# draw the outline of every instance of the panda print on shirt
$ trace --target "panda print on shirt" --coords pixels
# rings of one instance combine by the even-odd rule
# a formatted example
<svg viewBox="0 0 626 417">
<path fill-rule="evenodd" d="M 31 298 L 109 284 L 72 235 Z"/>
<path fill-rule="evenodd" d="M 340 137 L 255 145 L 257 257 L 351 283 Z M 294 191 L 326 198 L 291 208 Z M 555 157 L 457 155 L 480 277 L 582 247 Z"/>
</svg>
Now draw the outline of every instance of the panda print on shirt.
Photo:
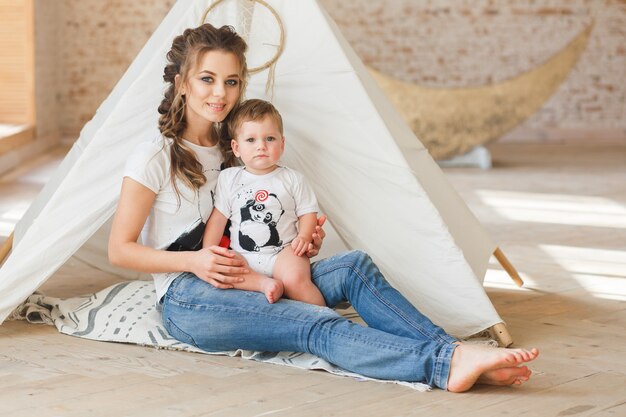
<svg viewBox="0 0 626 417">
<path fill-rule="evenodd" d="M 197 205 L 198 217 L 193 224 L 192 224 L 165 249 L 168 251 L 196 251 L 201 250 L 204 233 L 206 226 L 206 222 L 202 217 L 207 215 L 202 213 L 202 208 L 201 193 L 197 190 L 195 191 L 195 204 Z M 215 169 L 203 169 L 203 174 L 208 177 L 211 175 L 215 178 L 220 171 Z M 213 207 L 215 202 L 215 194 L 213 190 L 210 190 L 211 207 Z"/>
<path fill-rule="evenodd" d="M 259 251 L 264 247 L 281 247 L 283 242 L 280 238 L 277 228 L 277 224 L 284 212 L 281 202 L 276 195 L 265 190 L 259 190 L 254 195 L 254 199 L 247 200 L 244 206 L 240 207 L 241 222 L 239 230 L 239 243 L 242 248 L 248 251 L 255 252 Z"/>
</svg>

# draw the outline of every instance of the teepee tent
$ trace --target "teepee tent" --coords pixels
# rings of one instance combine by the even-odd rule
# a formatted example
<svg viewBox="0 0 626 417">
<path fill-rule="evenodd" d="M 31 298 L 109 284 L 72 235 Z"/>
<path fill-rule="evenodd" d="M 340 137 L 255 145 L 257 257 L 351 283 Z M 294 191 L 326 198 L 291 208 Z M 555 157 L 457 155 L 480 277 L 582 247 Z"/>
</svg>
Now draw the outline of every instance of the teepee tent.
<svg viewBox="0 0 626 417">
<path fill-rule="evenodd" d="M 502 322 L 481 286 L 489 258 L 496 248 L 419 141 L 398 115 L 324 10 L 313 0 L 268 0 L 246 3 L 276 11 L 264 14 L 256 10 L 248 11 L 244 24 L 250 49 L 249 63 L 266 43 L 256 37 L 267 34 L 266 27 L 277 27 L 280 32 L 279 42 L 284 49 L 272 66 L 251 76 L 245 97 L 269 98 L 283 114 L 287 144 L 284 163 L 304 173 L 314 188 L 323 211 L 327 214 L 339 240 L 348 247 L 369 252 L 393 285 L 435 322 L 456 336 L 468 336 Z M 106 253 L 107 223 L 116 208 L 126 156 L 141 142 L 157 137 L 157 107 L 163 92 L 162 72 L 172 39 L 186 28 L 201 24 L 210 1 L 178 0 L 91 121 L 85 127 L 63 163 L 16 228 L 12 252 L 0 270 L 0 322 L 74 254 L 100 268 L 109 269 Z M 236 24 L 227 19 L 243 11 L 225 1 L 210 12 L 205 21 L 220 24 Z M 268 77 L 275 82 L 267 88 Z"/>
</svg>

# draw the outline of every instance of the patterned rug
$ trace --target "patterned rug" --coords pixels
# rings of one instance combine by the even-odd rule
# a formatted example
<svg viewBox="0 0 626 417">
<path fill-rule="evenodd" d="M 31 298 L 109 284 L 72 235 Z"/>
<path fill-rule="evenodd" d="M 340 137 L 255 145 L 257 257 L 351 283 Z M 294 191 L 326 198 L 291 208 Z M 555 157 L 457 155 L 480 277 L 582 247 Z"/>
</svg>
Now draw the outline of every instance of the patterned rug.
<svg viewBox="0 0 626 417">
<path fill-rule="evenodd" d="M 239 356 L 246 359 L 306 369 L 324 370 L 333 374 L 351 377 L 361 380 L 370 380 L 403 385 L 419 391 L 429 391 L 431 386 L 419 383 L 377 380 L 347 371 L 311 354 L 292 352 L 264 352 L 241 350 L 222 352 L 206 352 L 172 338 L 162 326 L 160 314 L 155 307 L 155 289 L 152 281 L 129 281 L 119 283 L 91 295 L 64 299 L 49 297 L 39 293 L 33 294 L 15 310 L 9 319 L 54 325 L 63 334 L 100 341 L 127 343 L 164 349 L 177 350 L 217 355 Z M 358 317 L 353 309 L 338 311 L 351 320 L 358 321 Z"/>
</svg>

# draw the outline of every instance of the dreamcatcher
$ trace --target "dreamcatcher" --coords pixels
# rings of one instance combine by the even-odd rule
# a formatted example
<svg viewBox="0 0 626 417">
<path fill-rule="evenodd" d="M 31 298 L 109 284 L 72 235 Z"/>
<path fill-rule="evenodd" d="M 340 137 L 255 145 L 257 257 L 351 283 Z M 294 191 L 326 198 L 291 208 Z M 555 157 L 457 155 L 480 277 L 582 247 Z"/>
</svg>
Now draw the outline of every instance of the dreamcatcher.
<svg viewBox="0 0 626 417">
<path fill-rule="evenodd" d="M 206 10 L 199 24 L 208 23 L 218 27 L 225 25 L 232 25 L 237 32 L 248 44 L 248 51 L 246 56 L 249 73 L 254 74 L 268 69 L 266 91 L 270 92 L 273 88 L 275 65 L 283 51 L 285 38 L 284 28 L 279 15 L 269 4 L 262 0 L 215 0 Z"/>
</svg>

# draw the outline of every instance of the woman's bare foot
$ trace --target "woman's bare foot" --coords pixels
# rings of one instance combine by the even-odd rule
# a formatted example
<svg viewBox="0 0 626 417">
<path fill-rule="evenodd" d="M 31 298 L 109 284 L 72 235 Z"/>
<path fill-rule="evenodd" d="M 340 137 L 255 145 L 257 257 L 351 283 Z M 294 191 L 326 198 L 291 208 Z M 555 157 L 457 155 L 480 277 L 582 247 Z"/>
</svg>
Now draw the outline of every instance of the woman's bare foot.
<svg viewBox="0 0 626 417">
<path fill-rule="evenodd" d="M 282 282 L 278 280 L 270 278 L 267 278 L 262 281 L 261 285 L 262 291 L 265 295 L 269 303 L 272 304 L 279 300 L 282 296 L 284 291 L 284 287 Z"/>
<path fill-rule="evenodd" d="M 525 366 L 519 367 L 509 367 L 487 371 L 480 376 L 476 382 L 477 384 L 498 385 L 504 386 L 513 385 L 519 385 L 528 380 L 532 373 L 529 368 Z"/>
<path fill-rule="evenodd" d="M 483 376 L 482 383 L 497 385 L 508 385 L 504 382 L 512 381 L 510 384 L 521 383 L 524 378 L 528 379 L 531 375 L 519 365 L 534 360 L 539 354 L 538 350 L 534 348 L 530 350 L 496 348 L 478 345 L 459 343 L 452 356 L 447 390 L 453 392 L 463 392 L 468 390 Z"/>
</svg>

